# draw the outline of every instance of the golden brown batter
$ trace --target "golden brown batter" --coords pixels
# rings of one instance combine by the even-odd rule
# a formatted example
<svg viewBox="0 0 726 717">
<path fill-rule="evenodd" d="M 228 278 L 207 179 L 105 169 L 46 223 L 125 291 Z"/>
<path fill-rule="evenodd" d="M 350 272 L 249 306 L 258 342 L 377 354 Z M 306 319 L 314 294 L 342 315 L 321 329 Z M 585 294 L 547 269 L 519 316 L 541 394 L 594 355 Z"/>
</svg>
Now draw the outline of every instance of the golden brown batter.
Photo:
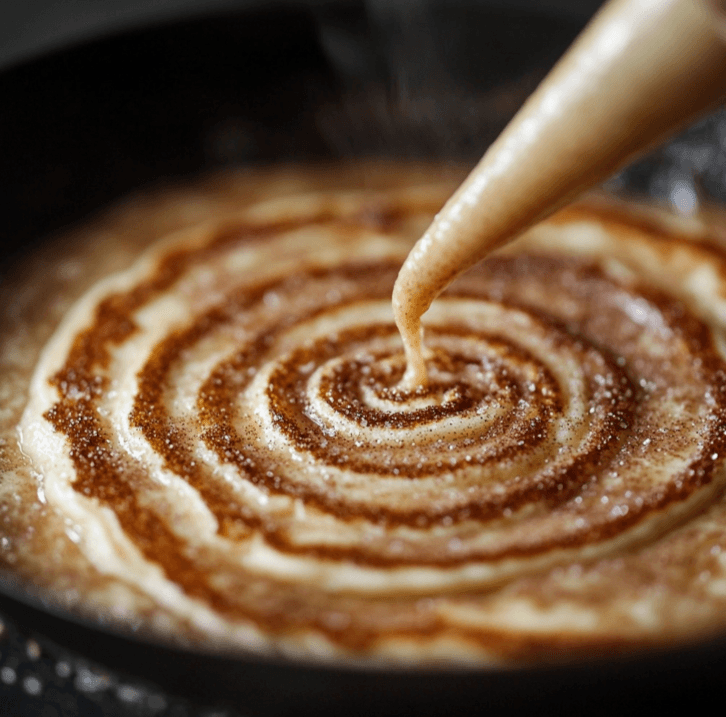
<svg viewBox="0 0 726 717">
<path fill-rule="evenodd" d="M 0 498 L 4 567 L 73 608 L 167 639 L 225 649 L 276 652 L 316 659 L 491 664 L 537 660 L 691 639 L 723 629 L 726 611 L 725 386 L 726 252 L 705 226 L 684 227 L 606 206 L 572 208 L 536 228 L 506 252 L 453 283 L 426 317 L 429 385 L 408 394 L 397 389 L 406 366 L 389 295 L 401 261 L 456 184 L 423 184 L 440 169 L 384 166 L 367 168 L 369 190 L 355 190 L 355 172 L 306 170 L 255 177 L 226 176 L 206 185 L 138 198 L 62 242 L 72 255 L 54 262 L 40 255 L 24 280 L 5 293 L 0 390 L 8 398 L 2 412 L 3 464 Z"/>
</svg>

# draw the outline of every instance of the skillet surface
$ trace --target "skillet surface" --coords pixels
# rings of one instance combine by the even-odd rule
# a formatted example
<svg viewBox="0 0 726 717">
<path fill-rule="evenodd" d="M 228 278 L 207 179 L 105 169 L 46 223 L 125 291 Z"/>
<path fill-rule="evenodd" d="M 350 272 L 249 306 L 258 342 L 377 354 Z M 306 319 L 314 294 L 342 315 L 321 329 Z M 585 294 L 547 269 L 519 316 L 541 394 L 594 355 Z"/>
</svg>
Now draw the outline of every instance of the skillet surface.
<svg viewBox="0 0 726 717">
<path fill-rule="evenodd" d="M 423 38 L 412 31 L 402 37 L 359 7 L 338 5 L 319 10 L 279 8 L 152 28 L 89 44 L 10 70 L 0 77 L 5 107 L 0 119 L 0 165 L 3 171 L 4 271 L 12 271 L 13 260 L 38 238 L 78 220 L 134 188 L 190 176 L 227 165 L 312 160 L 339 156 L 383 154 L 404 157 L 478 157 L 579 29 L 558 19 L 451 6 L 426 20 L 437 30 L 423 39 L 436 51 L 442 37 L 457 36 L 456 53 L 434 53 L 436 63 L 420 66 L 405 57 Z M 55 612 L 38 596 L 6 577 L 0 578 L 0 714 L 84 715 L 103 714 L 133 715 L 424 714 L 492 709 L 499 714 L 554 710 L 608 714 L 703 698 L 717 690 L 726 662 L 726 644 L 722 639 L 674 652 L 514 672 L 384 672 L 335 669 L 260 660 L 225 659 L 141 642 Z M 726 134 L 726 121 L 718 114 L 613 181 L 613 188 L 677 203 L 687 192 L 716 200 L 726 198 L 725 158 L 718 139 Z M 419 97 L 435 96 L 442 110 L 435 122 L 422 123 L 412 108 L 398 106 L 392 88 L 404 79 Z M 374 129 L 345 119 L 370 107 L 383 119 Z"/>
</svg>

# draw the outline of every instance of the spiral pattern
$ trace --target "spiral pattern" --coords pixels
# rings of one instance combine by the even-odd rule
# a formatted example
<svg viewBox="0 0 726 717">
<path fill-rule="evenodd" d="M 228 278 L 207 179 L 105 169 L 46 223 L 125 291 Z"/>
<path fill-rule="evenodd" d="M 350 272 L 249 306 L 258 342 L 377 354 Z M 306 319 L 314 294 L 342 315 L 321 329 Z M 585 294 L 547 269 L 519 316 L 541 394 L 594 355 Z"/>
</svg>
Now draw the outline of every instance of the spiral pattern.
<svg viewBox="0 0 726 717">
<path fill-rule="evenodd" d="M 579 208 L 560 215 L 457 282 L 425 316 L 429 386 L 410 393 L 398 388 L 405 366 L 390 307 L 390 292 L 402 259 L 445 197 L 442 188 L 305 196 L 268 203 L 176 234 L 146 252 L 131 269 L 104 280 L 80 299 L 49 342 L 36 369 L 21 427 L 23 447 L 42 475 L 45 496 L 76 528 L 81 549 L 99 572 L 135 586 L 169 614 L 213 641 L 256 650 L 281 649 L 300 654 L 403 655 L 405 659 L 490 659 L 533 651 L 532 645 L 614 640 L 613 620 L 578 624 L 583 610 L 602 615 L 596 599 L 579 597 L 581 608 L 553 621 L 553 605 L 521 609 L 523 587 L 563 565 L 598 565 L 670 534 L 717 498 L 724 483 L 726 402 L 723 336 L 725 258 L 715 245 L 601 209 Z M 644 640 L 643 629 L 633 629 L 632 641 Z"/>
</svg>

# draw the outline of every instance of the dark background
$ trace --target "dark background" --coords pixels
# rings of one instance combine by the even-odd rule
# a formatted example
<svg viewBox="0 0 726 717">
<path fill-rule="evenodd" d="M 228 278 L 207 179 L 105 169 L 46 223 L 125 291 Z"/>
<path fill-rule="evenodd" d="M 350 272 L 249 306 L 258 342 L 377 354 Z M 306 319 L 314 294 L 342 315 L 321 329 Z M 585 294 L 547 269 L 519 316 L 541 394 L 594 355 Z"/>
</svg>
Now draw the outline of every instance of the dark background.
<svg viewBox="0 0 726 717">
<path fill-rule="evenodd" d="M 160 181 L 172 181 L 224 166 L 382 154 L 402 158 L 461 158 L 468 161 L 478 158 L 585 23 L 600 0 L 238 0 L 27 0 L 0 3 L 0 162 L 4 183 L 0 201 L 6 257 L 36 238 L 65 227 L 137 187 Z"/>
<path fill-rule="evenodd" d="M 279 0 L 176 0 L 4 0 L 0 5 L 0 67 L 14 64 L 67 44 L 173 18 L 193 17 L 216 12 L 233 10 L 240 7 L 294 4 Z M 469 0 L 474 5 L 512 9 L 531 9 L 556 14 L 567 14 L 582 18 L 589 18 L 601 4 L 601 0 Z M 431 5 L 440 4 L 447 0 L 371 0 L 370 5 L 392 5 L 413 16 L 420 15 Z M 300 5 L 334 5 L 336 0 L 301 0 Z"/>
</svg>

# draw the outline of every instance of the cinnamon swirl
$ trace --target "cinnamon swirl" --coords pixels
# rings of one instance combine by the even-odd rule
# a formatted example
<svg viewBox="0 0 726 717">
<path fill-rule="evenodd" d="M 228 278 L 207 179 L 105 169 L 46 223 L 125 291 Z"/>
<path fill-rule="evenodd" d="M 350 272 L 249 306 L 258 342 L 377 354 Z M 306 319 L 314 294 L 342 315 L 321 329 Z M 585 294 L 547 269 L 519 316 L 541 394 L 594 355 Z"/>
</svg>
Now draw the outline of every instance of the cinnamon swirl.
<svg viewBox="0 0 726 717">
<path fill-rule="evenodd" d="M 454 283 L 425 315 L 428 385 L 408 392 L 400 387 L 405 363 L 389 297 L 401 262 L 456 184 L 421 183 L 421 171 L 380 168 L 367 170 L 368 189 L 358 189 L 343 169 L 333 182 L 324 171 L 221 178 L 201 186 L 138 198 L 41 253 L 23 278 L 6 290 L 2 341 L 3 475 L 0 484 L 1 564 L 72 607 L 162 638 L 228 650 L 272 652 L 317 659 L 498 664 L 688 640 L 726 627 L 726 357 L 726 252 L 706 223 L 689 227 L 600 204 L 580 205 L 560 213 Z"/>
</svg>

